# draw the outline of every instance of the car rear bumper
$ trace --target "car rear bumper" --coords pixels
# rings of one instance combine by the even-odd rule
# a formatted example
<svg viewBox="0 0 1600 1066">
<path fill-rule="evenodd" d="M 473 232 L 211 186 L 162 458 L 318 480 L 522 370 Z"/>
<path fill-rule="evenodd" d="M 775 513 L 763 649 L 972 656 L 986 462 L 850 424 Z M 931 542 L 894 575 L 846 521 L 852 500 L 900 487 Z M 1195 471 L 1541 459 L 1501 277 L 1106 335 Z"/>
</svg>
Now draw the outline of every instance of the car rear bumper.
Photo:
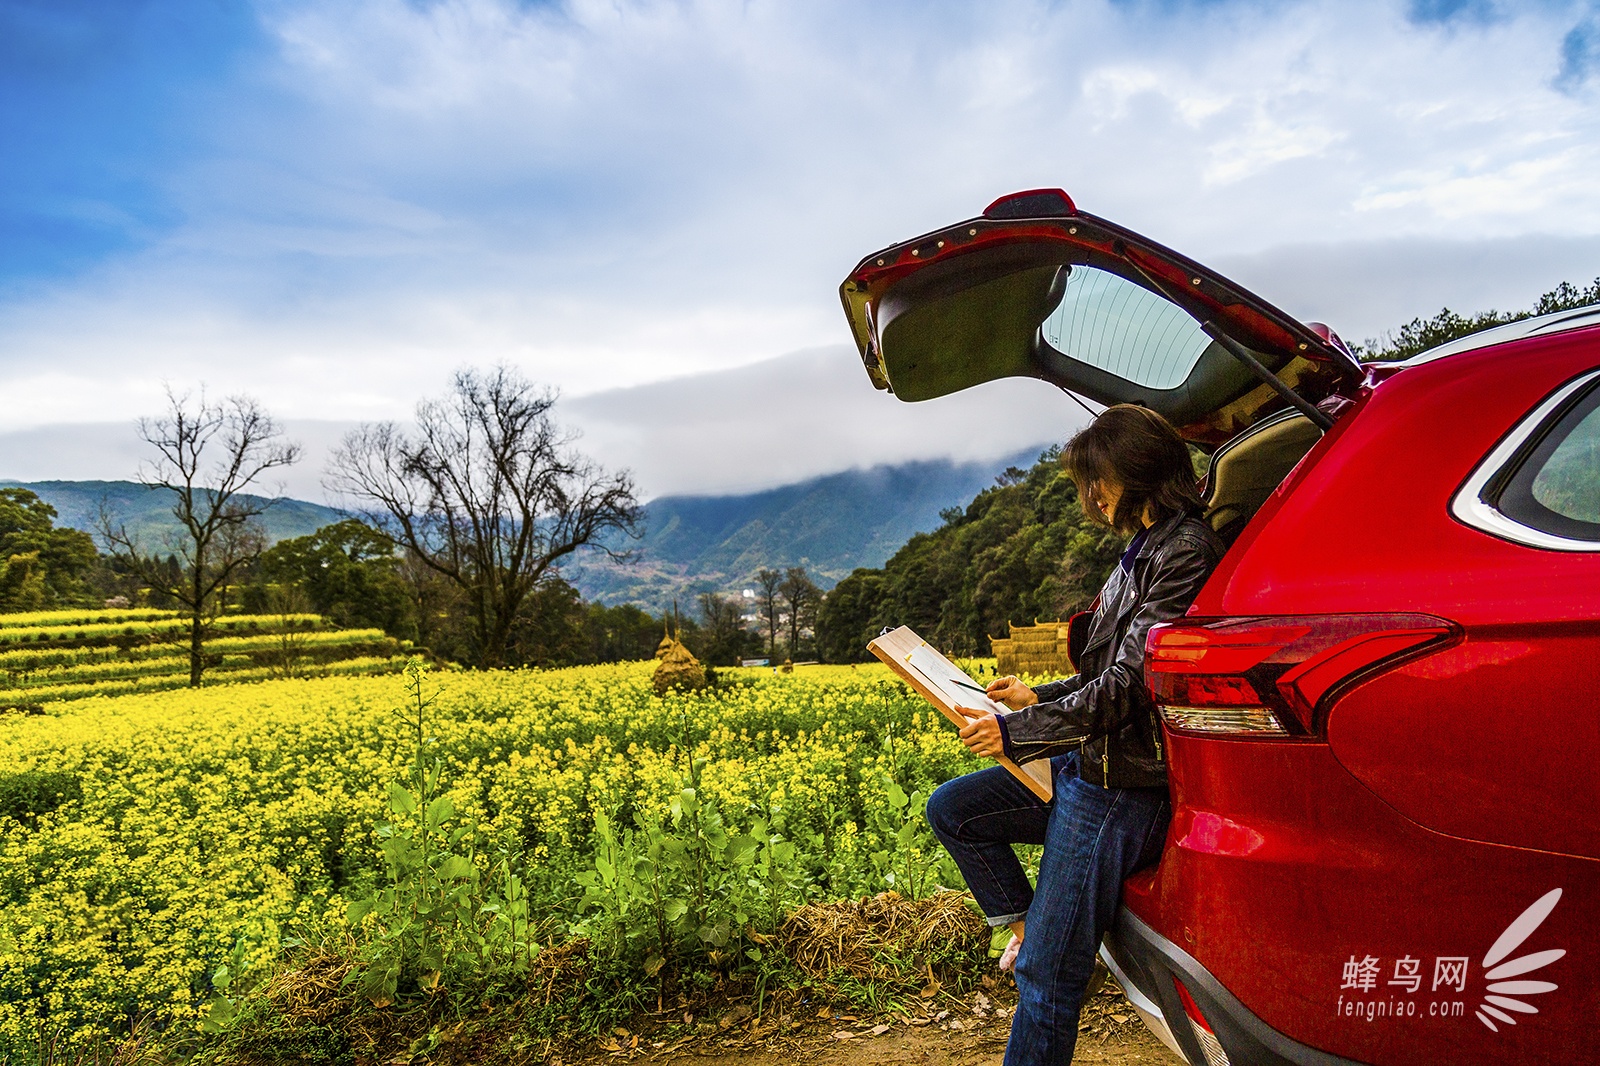
<svg viewBox="0 0 1600 1066">
<path fill-rule="evenodd" d="M 1357 1066 L 1351 1061 L 1301 1044 L 1273 1029 L 1251 1012 L 1194 958 L 1156 932 L 1124 906 L 1112 931 L 1107 936 L 1100 952 L 1143 1020 L 1166 1045 L 1195 1066 Z M 1215 1046 L 1207 1050 L 1186 1012 L 1174 980 L 1180 980 L 1209 1025 Z"/>
</svg>

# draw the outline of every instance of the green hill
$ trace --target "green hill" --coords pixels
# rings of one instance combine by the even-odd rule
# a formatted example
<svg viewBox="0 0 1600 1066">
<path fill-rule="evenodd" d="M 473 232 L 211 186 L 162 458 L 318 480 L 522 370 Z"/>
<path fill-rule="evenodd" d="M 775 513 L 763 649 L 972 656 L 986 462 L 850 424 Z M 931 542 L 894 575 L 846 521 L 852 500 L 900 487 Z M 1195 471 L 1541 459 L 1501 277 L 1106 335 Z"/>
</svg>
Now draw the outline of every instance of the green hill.
<svg viewBox="0 0 1600 1066">
<path fill-rule="evenodd" d="M 167 534 L 179 532 L 172 518 L 173 494 L 168 490 L 148 488 L 130 481 L 46 481 L 34 482 L 0 481 L 0 487 L 21 487 L 32 491 L 57 511 L 56 526 L 70 526 L 97 535 L 102 505 L 146 546 L 158 550 Z M 273 500 L 260 520 L 271 542 L 305 535 L 344 516 L 328 506 L 287 498 Z M 267 502 L 265 497 L 247 496 L 242 498 L 252 503 Z"/>
<path fill-rule="evenodd" d="M 962 506 L 1010 466 L 1030 466 L 1039 448 L 994 461 L 957 464 L 948 460 L 916 462 L 846 471 L 744 496 L 663 496 L 645 506 L 644 536 L 637 542 L 615 541 L 613 547 L 631 550 L 633 560 L 617 564 L 598 551 L 584 552 L 561 568 L 586 599 L 612 604 L 630 602 L 657 613 L 670 608 L 675 597 L 682 609 L 692 610 L 694 597 L 705 591 L 726 592 L 749 585 L 758 569 L 803 565 L 825 590 L 858 567 L 879 567 L 914 534 L 940 526 L 942 511 Z"/>
<path fill-rule="evenodd" d="M 1030 467 L 1039 449 L 988 462 L 925 461 L 850 470 L 751 494 L 660 497 L 645 506 L 642 539 L 615 541 L 612 547 L 632 552 L 631 562 L 617 563 L 599 551 L 585 551 L 562 565 L 562 573 L 586 599 L 607 604 L 634 603 L 657 614 L 670 608 L 675 598 L 686 611 L 701 591 L 730 591 L 747 586 L 760 568 L 805 565 L 821 587 L 829 588 L 858 567 L 879 567 L 914 534 L 938 528 L 946 509 L 963 506 L 1010 466 Z M 58 523 L 95 533 L 102 504 L 145 543 L 155 548 L 172 531 L 171 493 L 124 481 L 6 482 L 30 489 L 58 511 Z M 276 500 L 261 519 L 272 542 L 305 535 L 344 516 L 328 506 L 286 498 Z"/>
</svg>

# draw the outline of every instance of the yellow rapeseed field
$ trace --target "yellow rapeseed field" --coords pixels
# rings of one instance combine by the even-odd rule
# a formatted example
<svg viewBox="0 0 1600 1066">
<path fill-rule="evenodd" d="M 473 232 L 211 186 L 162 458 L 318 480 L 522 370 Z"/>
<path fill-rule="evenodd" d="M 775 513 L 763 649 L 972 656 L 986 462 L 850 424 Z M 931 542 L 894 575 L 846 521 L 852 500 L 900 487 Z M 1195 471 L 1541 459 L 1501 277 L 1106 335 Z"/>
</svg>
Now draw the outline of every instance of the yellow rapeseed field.
<svg viewBox="0 0 1600 1066">
<path fill-rule="evenodd" d="M 386 785 L 403 776 L 414 751 L 393 711 L 403 700 L 403 678 L 317 678 L 88 699 L 47 706 L 44 714 L 0 717 L 0 1056 L 25 1044 L 41 1016 L 81 1037 L 120 1031 L 147 1014 L 191 1023 L 210 994 L 210 975 L 230 953 L 257 964 L 276 956 L 289 933 L 343 913 L 347 901 L 369 889 L 380 866 L 372 829 L 387 816 Z M 521 855 L 530 889 L 550 916 L 572 916 L 580 893 L 572 878 L 590 861 L 595 811 L 626 825 L 639 810 L 663 810 L 685 785 L 687 749 L 703 762 L 700 791 L 732 813 L 753 812 L 777 820 L 806 853 L 816 895 L 849 896 L 883 888 L 867 856 L 878 845 L 870 815 L 890 781 L 923 790 L 976 765 L 941 718 L 877 667 L 802 667 L 789 676 L 763 670 L 728 670 L 720 687 L 705 694 L 655 696 L 649 683 L 653 662 L 546 671 L 429 674 L 441 692 L 429 718 L 429 746 L 456 806 Z"/>
</svg>

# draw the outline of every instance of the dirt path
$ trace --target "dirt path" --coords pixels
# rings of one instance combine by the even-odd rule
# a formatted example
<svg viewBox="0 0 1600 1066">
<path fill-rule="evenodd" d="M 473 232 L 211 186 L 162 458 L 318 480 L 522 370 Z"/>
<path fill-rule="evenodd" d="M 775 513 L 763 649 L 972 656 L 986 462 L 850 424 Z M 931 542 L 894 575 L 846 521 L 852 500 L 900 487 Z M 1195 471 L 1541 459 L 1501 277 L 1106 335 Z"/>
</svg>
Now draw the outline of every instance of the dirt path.
<svg viewBox="0 0 1600 1066">
<path fill-rule="evenodd" d="M 912 1063 L 921 1066 L 975 1066 L 1000 1063 L 1008 1034 L 1014 991 L 997 987 L 959 1003 L 948 997 L 911 1012 L 873 1018 L 827 1011 L 804 1018 L 781 1015 L 758 1023 L 737 1009 L 714 1023 L 675 1019 L 659 1027 L 641 1021 L 639 1033 L 622 1028 L 595 1046 L 569 1050 L 566 1060 L 552 1056 L 551 1066 L 571 1066 L 609 1061 L 633 1061 L 704 1066 L 777 1066 L 795 1062 L 827 1066 L 875 1066 L 892 1063 Z M 1085 1005 L 1074 1062 L 1110 1066 L 1183 1066 L 1144 1026 L 1113 982 Z"/>
</svg>

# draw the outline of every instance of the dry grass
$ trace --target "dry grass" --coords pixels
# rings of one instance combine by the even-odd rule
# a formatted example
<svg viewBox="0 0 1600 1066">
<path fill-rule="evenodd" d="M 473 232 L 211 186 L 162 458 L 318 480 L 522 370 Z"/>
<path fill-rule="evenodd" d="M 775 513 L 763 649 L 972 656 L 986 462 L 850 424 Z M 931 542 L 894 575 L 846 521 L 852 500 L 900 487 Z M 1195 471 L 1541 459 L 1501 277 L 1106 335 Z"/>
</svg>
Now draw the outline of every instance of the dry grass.
<svg viewBox="0 0 1600 1066">
<path fill-rule="evenodd" d="M 528 984 L 527 999 L 547 1008 L 554 1001 L 575 996 L 583 990 L 592 968 L 590 942 L 586 939 L 578 939 L 545 948 L 535 958 Z"/>
<path fill-rule="evenodd" d="M 652 686 L 659 696 L 672 689 L 697 690 L 706 688 L 707 680 L 704 667 L 685 646 L 674 640 L 665 639 L 656 654 L 660 661 L 652 676 Z"/>
<path fill-rule="evenodd" d="M 280 971 L 267 982 L 263 994 L 287 1020 L 320 1024 L 350 1009 L 354 998 L 343 988 L 343 981 L 351 971 L 353 964 L 348 956 L 326 951 L 318 951 L 308 957 L 297 967 Z"/>
<path fill-rule="evenodd" d="M 970 906 L 967 893 L 940 892 L 918 901 L 910 901 L 891 891 L 859 900 L 805 905 L 794 912 L 780 928 L 778 939 L 783 950 L 807 976 L 820 981 L 845 975 L 862 981 L 901 977 L 915 956 L 987 950 L 990 932 L 987 925 Z"/>
</svg>

